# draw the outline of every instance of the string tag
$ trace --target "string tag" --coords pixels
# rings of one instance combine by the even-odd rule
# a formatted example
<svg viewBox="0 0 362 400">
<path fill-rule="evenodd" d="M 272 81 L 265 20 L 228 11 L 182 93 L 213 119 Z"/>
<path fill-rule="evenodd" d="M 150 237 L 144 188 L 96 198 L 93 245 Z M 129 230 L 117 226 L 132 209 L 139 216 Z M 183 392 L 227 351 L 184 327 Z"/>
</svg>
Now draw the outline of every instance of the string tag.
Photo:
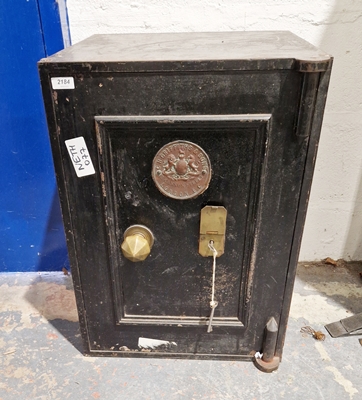
<svg viewBox="0 0 362 400">
<path fill-rule="evenodd" d="M 218 253 L 214 246 L 214 242 L 211 240 L 208 245 L 208 246 L 213 253 L 213 263 L 212 284 L 212 291 L 210 304 L 211 310 L 208 326 L 207 333 L 213 332 L 212 331 L 212 322 L 214 314 L 215 309 L 218 305 L 218 303 L 215 299 L 215 285 L 216 265 L 216 258 Z"/>
</svg>

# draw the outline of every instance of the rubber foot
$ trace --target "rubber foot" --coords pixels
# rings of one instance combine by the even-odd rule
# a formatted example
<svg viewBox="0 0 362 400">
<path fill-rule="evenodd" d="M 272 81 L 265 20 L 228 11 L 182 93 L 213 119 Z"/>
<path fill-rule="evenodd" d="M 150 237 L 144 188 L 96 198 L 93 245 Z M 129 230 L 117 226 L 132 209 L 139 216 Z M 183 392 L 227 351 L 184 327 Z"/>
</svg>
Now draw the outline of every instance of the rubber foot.
<svg viewBox="0 0 362 400">
<path fill-rule="evenodd" d="M 266 373 L 270 373 L 278 369 L 280 362 L 280 358 L 278 357 L 273 357 L 272 361 L 268 362 L 267 362 L 260 358 L 254 358 L 254 365 L 261 371 Z"/>
</svg>

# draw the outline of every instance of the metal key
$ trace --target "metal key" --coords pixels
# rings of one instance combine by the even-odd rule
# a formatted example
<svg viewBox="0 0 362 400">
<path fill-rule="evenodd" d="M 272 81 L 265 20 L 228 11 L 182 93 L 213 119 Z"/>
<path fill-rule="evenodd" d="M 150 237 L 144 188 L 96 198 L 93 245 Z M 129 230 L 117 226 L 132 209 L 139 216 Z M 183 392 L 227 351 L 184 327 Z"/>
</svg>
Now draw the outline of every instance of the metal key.
<svg viewBox="0 0 362 400">
<path fill-rule="evenodd" d="M 210 239 L 208 246 L 213 253 L 213 265 L 212 286 L 212 292 L 210 304 L 211 310 L 208 326 L 207 333 L 213 332 L 212 331 L 212 322 L 215 310 L 218 304 L 218 302 L 214 300 L 215 288 L 215 284 L 216 264 L 216 258 L 218 253 L 214 246 L 214 241 Z"/>
<path fill-rule="evenodd" d="M 212 322 L 214 314 L 215 308 L 217 307 L 218 303 L 219 302 L 213 302 L 215 304 L 211 304 L 213 303 L 211 302 L 210 301 L 211 312 L 208 325 L 207 333 L 213 332 L 212 331 Z"/>
</svg>

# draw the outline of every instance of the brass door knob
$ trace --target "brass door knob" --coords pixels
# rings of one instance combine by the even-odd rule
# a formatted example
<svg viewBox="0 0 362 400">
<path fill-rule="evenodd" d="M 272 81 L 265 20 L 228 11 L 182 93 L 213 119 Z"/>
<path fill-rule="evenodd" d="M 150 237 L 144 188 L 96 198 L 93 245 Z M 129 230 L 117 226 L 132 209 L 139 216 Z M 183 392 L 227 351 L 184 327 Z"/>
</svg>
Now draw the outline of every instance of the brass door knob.
<svg viewBox="0 0 362 400">
<path fill-rule="evenodd" d="M 154 242 L 154 237 L 151 231 L 146 226 L 140 225 L 131 225 L 124 233 L 124 240 L 121 246 L 122 252 L 125 257 L 131 261 L 136 262 L 145 260 L 150 253 L 152 247 Z"/>
</svg>

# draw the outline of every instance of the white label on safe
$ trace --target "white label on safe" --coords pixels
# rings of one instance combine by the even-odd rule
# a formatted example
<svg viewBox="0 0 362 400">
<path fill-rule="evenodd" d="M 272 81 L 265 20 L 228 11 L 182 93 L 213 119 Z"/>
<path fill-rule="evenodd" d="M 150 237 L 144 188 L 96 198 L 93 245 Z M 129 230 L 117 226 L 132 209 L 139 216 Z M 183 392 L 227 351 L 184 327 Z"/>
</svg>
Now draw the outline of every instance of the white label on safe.
<svg viewBox="0 0 362 400">
<path fill-rule="evenodd" d="M 52 77 L 51 80 L 52 88 L 55 89 L 75 89 L 74 78 L 72 77 Z"/>
<path fill-rule="evenodd" d="M 79 137 L 71 139 L 65 141 L 66 146 L 72 162 L 76 173 L 78 177 L 82 177 L 90 175 L 95 174 L 95 172 L 85 141 L 83 137 Z"/>
<path fill-rule="evenodd" d="M 139 348 L 150 349 L 154 349 L 160 346 L 164 346 L 168 347 L 173 346 L 177 346 L 177 343 L 173 342 L 165 341 L 166 340 L 151 339 L 147 338 L 139 337 L 138 342 L 138 346 Z"/>
</svg>

